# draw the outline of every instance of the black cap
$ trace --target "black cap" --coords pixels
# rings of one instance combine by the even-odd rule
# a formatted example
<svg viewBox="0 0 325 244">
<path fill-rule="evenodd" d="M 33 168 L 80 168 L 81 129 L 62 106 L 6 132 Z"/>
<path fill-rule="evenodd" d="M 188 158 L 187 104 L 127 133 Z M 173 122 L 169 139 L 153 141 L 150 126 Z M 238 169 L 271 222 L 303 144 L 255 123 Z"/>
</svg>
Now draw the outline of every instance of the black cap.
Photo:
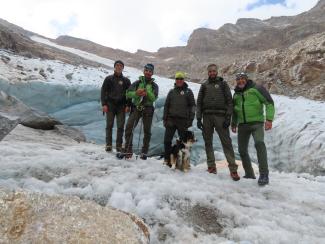
<svg viewBox="0 0 325 244">
<path fill-rule="evenodd" d="M 116 62 L 115 60 L 114 67 L 117 65 L 115 64 L 121 64 L 124 68 L 124 64 L 121 60 L 117 60 Z"/>
<path fill-rule="evenodd" d="M 243 72 L 239 72 L 241 73 L 237 73 L 236 76 L 236 80 L 240 80 L 238 79 L 243 78 L 247 80 L 248 78 L 248 77 L 247 73 Z"/>
<path fill-rule="evenodd" d="M 154 65 L 150 63 L 149 63 L 145 65 L 144 68 L 145 69 L 149 70 L 153 72 L 154 70 Z"/>
</svg>

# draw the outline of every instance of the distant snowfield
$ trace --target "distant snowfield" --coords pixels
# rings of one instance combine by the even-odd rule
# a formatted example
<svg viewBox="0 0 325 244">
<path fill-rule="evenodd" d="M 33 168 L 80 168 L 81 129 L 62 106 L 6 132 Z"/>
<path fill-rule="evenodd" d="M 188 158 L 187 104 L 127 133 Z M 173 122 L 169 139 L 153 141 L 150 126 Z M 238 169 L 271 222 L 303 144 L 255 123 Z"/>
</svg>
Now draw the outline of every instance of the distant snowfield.
<svg viewBox="0 0 325 244">
<path fill-rule="evenodd" d="M 34 41 L 47 45 L 66 51 L 80 56 L 80 57 L 96 62 L 103 64 L 107 66 L 112 67 L 114 66 L 114 61 L 106 58 L 101 57 L 97 55 L 93 54 L 73 48 L 62 46 L 52 42 L 47 39 L 36 36 L 34 36 L 30 38 Z M 168 91 L 173 87 L 174 81 L 175 80 L 173 80 L 158 76 L 154 76 L 159 82 L 159 92 L 163 94 L 167 94 Z M 142 71 L 135 68 L 129 67 L 127 67 L 127 63 L 126 62 L 126 66 L 123 72 L 123 73 L 131 79 L 131 81 L 135 81 L 140 75 L 144 75 Z M 199 88 L 199 84 L 194 84 L 192 89 L 196 90 Z"/>
<path fill-rule="evenodd" d="M 150 159 L 146 161 L 133 159 L 128 161 L 119 161 L 111 154 L 105 153 L 101 146 L 85 143 L 77 143 L 68 138 L 59 136 L 52 131 L 41 131 L 19 126 L 0 143 L 0 186 L 13 189 L 22 188 L 37 192 L 71 195 L 93 200 L 102 205 L 110 205 L 136 214 L 145 219 L 151 230 L 151 243 L 165 242 L 166 243 L 311 243 L 325 243 L 325 205 L 325 177 L 315 177 L 305 174 L 270 173 L 270 186 L 258 187 L 256 180 L 248 180 L 242 179 L 238 182 L 231 181 L 226 168 L 220 168 L 217 175 L 208 174 L 204 166 L 193 167 L 189 173 L 185 174 L 162 165 L 161 161 Z"/>
</svg>

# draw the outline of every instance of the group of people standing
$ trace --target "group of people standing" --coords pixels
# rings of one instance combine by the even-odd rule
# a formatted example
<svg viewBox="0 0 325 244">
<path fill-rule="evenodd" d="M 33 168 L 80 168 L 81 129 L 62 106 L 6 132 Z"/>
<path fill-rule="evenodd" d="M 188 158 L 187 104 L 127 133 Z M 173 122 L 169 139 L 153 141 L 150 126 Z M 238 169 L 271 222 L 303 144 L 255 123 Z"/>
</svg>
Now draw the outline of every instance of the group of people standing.
<svg viewBox="0 0 325 244">
<path fill-rule="evenodd" d="M 250 137 L 254 139 L 260 173 L 258 181 L 259 185 L 269 184 L 267 154 L 264 139 L 264 130 L 271 130 L 274 117 L 274 103 L 268 91 L 262 86 L 256 85 L 244 72 L 236 74 L 236 83 L 235 92 L 233 96 L 227 83 L 222 77 L 218 76 L 217 65 L 211 64 L 207 67 L 208 79 L 201 85 L 198 95 L 196 104 L 193 92 L 185 81 L 185 73 L 176 71 L 174 88 L 169 91 L 165 102 L 163 116 L 163 124 L 165 128 L 164 143 L 164 162 L 169 165 L 172 146 L 172 140 L 177 130 L 180 140 L 192 125 L 196 114 L 198 128 L 202 130 L 207 158 L 208 173 L 217 174 L 213 145 L 213 135 L 216 130 L 228 163 L 231 178 L 237 182 L 240 178 L 237 171 L 238 166 L 235 161 L 235 155 L 230 136 L 229 126 L 234 134 L 238 132 L 238 148 L 245 173 L 244 178 L 251 179 L 256 179 L 248 151 L 248 145 Z M 133 154 L 133 135 L 134 129 L 141 119 L 144 135 L 140 158 L 146 161 L 151 137 L 151 128 L 154 111 L 154 103 L 158 96 L 158 86 L 153 77 L 154 65 L 148 63 L 144 67 L 144 75 L 140 76 L 138 80 L 131 84 L 130 80 L 123 75 L 124 63 L 119 60 L 114 63 L 114 74 L 105 78 L 101 91 L 101 99 L 103 110 L 106 115 L 107 122 L 106 129 L 106 151 L 112 152 L 112 132 L 115 116 L 117 124 L 116 150 L 118 159 L 131 158 Z M 123 139 L 125 119 L 128 112 L 130 113 L 125 129 L 125 142 L 123 147 Z"/>
</svg>

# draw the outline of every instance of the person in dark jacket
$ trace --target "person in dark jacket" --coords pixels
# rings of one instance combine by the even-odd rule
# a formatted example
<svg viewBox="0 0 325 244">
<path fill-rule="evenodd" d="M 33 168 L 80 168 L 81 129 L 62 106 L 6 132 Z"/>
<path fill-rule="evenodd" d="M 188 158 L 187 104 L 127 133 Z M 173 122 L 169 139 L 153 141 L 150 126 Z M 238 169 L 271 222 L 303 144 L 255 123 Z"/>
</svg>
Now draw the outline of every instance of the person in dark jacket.
<svg viewBox="0 0 325 244">
<path fill-rule="evenodd" d="M 172 146 L 172 140 L 176 131 L 176 129 L 181 140 L 182 139 L 187 129 L 192 126 L 193 120 L 195 116 L 195 99 L 192 90 L 188 87 L 188 83 L 184 82 L 185 76 L 183 72 L 177 72 L 175 75 L 175 83 L 174 88 L 170 90 L 167 96 L 164 107 L 163 118 L 164 127 L 166 128 L 164 138 L 164 143 L 165 153 L 164 155 L 165 163 L 170 166 L 170 157 Z"/>
<path fill-rule="evenodd" d="M 123 76 L 122 72 L 124 68 L 124 64 L 121 60 L 117 60 L 114 64 L 114 74 L 106 77 L 103 83 L 101 90 L 101 100 L 103 113 L 107 114 L 106 115 L 106 145 L 105 149 L 108 153 L 112 151 L 112 131 L 114 124 L 114 120 L 116 116 L 117 127 L 116 146 L 116 151 L 120 152 L 122 150 L 123 138 L 126 111 L 128 113 L 130 105 L 130 101 L 126 97 L 126 90 L 130 87 L 131 83 L 129 79 Z"/>
<path fill-rule="evenodd" d="M 249 80 L 246 73 L 238 73 L 236 76 L 237 85 L 235 89 L 235 93 L 233 98 L 234 108 L 232 122 L 232 131 L 236 133 L 238 127 L 238 148 L 245 172 L 244 178 L 256 179 L 248 152 L 248 148 L 249 140 L 252 134 L 254 140 L 256 149 L 260 175 L 258 181 L 259 186 L 269 184 L 267 154 L 266 147 L 264 141 L 264 129 L 268 130 L 272 129 L 272 122 L 274 118 L 275 109 L 273 100 L 268 91 L 262 86 L 258 86 L 251 80 Z M 265 109 L 265 116 L 264 113 L 264 107 Z"/>
<path fill-rule="evenodd" d="M 240 179 L 237 170 L 238 167 L 235 161 L 235 157 L 231 139 L 229 129 L 233 107 L 231 91 L 227 83 L 223 79 L 222 77 L 217 76 L 217 66 L 214 64 L 210 64 L 207 69 L 209 78 L 201 85 L 198 96 L 197 103 L 197 127 L 203 131 L 203 136 L 205 143 L 205 148 L 207 157 L 208 171 L 207 172 L 217 174 L 213 145 L 213 139 L 214 129 L 218 133 L 228 164 L 231 178 L 236 181 Z"/>
<path fill-rule="evenodd" d="M 129 88 L 126 93 L 127 98 L 132 99 L 133 106 L 134 106 L 130 115 L 127 122 L 125 132 L 125 139 L 124 152 L 116 156 L 121 159 L 124 158 L 131 158 L 133 154 L 132 146 L 134 128 L 136 127 L 140 119 L 142 119 L 143 129 L 144 135 L 143 140 L 143 144 L 140 157 L 141 159 L 146 160 L 149 149 L 151 136 L 151 130 L 152 122 L 154 111 L 154 103 L 158 96 L 158 85 L 154 81 L 152 77 L 154 70 L 154 64 L 146 64 L 144 67 L 144 76 L 140 76 L 138 80 L 133 83 Z"/>
</svg>

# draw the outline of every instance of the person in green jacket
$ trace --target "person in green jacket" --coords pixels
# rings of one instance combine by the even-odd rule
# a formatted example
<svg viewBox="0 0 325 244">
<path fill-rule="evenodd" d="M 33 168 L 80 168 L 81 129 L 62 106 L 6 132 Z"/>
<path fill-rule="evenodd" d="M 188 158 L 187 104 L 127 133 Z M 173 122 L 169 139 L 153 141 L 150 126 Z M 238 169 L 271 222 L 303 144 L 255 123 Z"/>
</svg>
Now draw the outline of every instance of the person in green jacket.
<svg viewBox="0 0 325 244">
<path fill-rule="evenodd" d="M 275 112 L 273 99 L 267 90 L 262 86 L 257 85 L 251 80 L 249 80 L 246 73 L 243 72 L 236 75 L 236 80 L 237 84 L 235 88 L 235 93 L 233 97 L 233 102 L 234 106 L 232 120 L 232 132 L 236 133 L 238 127 L 238 149 L 243 165 L 245 172 L 244 178 L 252 179 L 256 179 L 251 163 L 250 157 L 248 153 L 248 147 L 250 136 L 252 135 L 254 140 L 256 149 L 260 175 L 258 181 L 258 185 L 265 185 L 269 183 L 269 176 L 266 147 L 264 141 L 264 129 L 268 130 L 272 129 L 272 120 L 273 122 Z M 264 113 L 264 107 L 265 109 L 265 116 Z"/>
<path fill-rule="evenodd" d="M 137 125 L 140 119 L 142 119 L 144 135 L 143 140 L 143 144 L 141 153 L 140 158 L 146 161 L 151 137 L 151 130 L 152 122 L 154 111 L 154 103 L 158 97 L 158 85 L 154 81 L 152 77 L 154 70 L 154 64 L 146 64 L 144 67 L 144 76 L 140 76 L 138 80 L 131 84 L 129 88 L 126 93 L 126 98 L 132 99 L 133 107 L 130 115 L 127 122 L 125 132 L 125 143 L 123 153 L 116 155 L 120 158 L 131 158 L 133 154 L 133 133 L 134 129 Z"/>
</svg>

